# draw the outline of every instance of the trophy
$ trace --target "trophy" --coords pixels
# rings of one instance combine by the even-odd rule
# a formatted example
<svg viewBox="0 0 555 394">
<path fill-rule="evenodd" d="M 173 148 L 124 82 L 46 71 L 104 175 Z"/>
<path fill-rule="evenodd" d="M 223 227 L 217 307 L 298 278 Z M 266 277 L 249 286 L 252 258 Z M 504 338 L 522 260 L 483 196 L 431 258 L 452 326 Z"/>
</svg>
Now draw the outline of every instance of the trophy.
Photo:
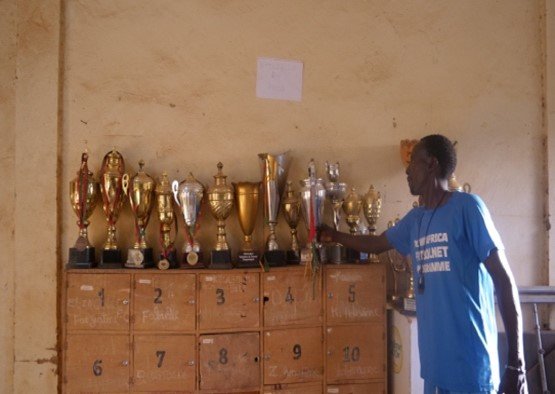
<svg viewBox="0 0 555 394">
<path fill-rule="evenodd" d="M 143 171 L 144 161 L 140 160 L 139 164 L 140 170 L 131 179 L 127 192 L 130 204 L 135 220 L 135 242 L 133 248 L 128 249 L 128 256 L 125 265 L 126 268 L 150 268 L 154 266 L 153 252 L 152 248 L 147 246 L 145 237 L 146 233 L 146 227 L 149 221 L 153 203 L 155 184 L 154 180 L 147 174 Z"/>
<path fill-rule="evenodd" d="M 264 214 L 265 220 L 268 224 L 270 233 L 266 243 L 264 255 L 264 261 L 270 266 L 281 266 L 286 264 L 286 255 L 284 251 L 279 249 L 276 239 L 275 230 L 280 203 L 280 197 L 282 194 L 289 165 L 288 152 L 278 155 L 271 155 L 267 153 L 259 154 L 262 176 L 264 208 Z"/>
<path fill-rule="evenodd" d="M 298 264 L 300 261 L 300 249 L 297 234 L 297 226 L 300 219 L 301 202 L 299 196 L 294 190 L 291 181 L 287 181 L 285 191 L 285 196 L 282 203 L 283 213 L 286 221 L 289 226 L 291 235 L 291 248 L 287 252 L 287 264 Z"/>
<path fill-rule="evenodd" d="M 341 209 L 347 190 L 347 184 L 342 182 L 338 182 L 339 174 L 339 163 L 331 164 L 327 162 L 325 164 L 328 181 L 325 185 L 326 189 L 326 196 L 332 205 L 333 211 L 334 230 L 339 231 L 339 225 L 341 217 Z M 329 262 L 339 264 L 346 261 L 346 251 L 344 246 L 338 243 L 333 243 L 327 247 L 327 253 Z"/>
<path fill-rule="evenodd" d="M 156 187 L 155 192 L 156 196 L 158 216 L 160 225 L 159 232 L 160 248 L 160 259 L 157 265 L 158 268 L 164 270 L 170 268 L 178 268 L 177 256 L 174 242 L 170 236 L 172 225 L 176 221 L 173 206 L 173 195 L 166 171 L 164 172 Z"/>
<path fill-rule="evenodd" d="M 238 255 L 237 267 L 243 268 L 252 267 L 258 267 L 260 257 L 258 252 L 254 250 L 252 243 L 252 235 L 258 212 L 260 190 L 261 182 L 239 182 L 232 184 L 235 190 L 235 197 L 239 222 L 244 236 L 243 246 Z"/>
<path fill-rule="evenodd" d="M 414 292 L 414 283 L 411 266 L 410 258 L 403 256 L 393 249 L 388 251 L 387 252 L 387 258 L 392 268 L 394 285 L 391 297 L 392 304 L 403 311 L 410 311 L 414 312 L 416 310 L 416 306 Z M 404 273 L 408 281 L 404 294 L 400 294 L 398 283 L 398 276 L 403 273 Z M 395 222 L 390 221 L 388 224 L 388 228 L 393 227 L 398 222 L 398 218 Z"/>
<path fill-rule="evenodd" d="M 88 155 L 86 152 L 82 154 L 80 170 L 77 172 L 77 176 L 74 180 L 70 181 L 70 201 L 73 209 L 78 218 L 77 224 L 79 227 L 79 235 L 75 244 L 69 251 L 69 261 L 67 265 L 68 268 L 91 268 L 96 266 L 95 257 L 95 248 L 89 244 L 87 228 L 90 222 L 88 220 L 96 205 L 99 191 L 99 186 L 93 176 L 92 172 L 89 171 L 87 163 L 88 159 Z"/>
<path fill-rule="evenodd" d="M 312 244 L 316 239 L 316 231 L 318 227 L 322 222 L 326 192 L 323 180 L 320 178 L 316 178 L 316 170 L 314 160 L 311 158 L 308 168 L 309 177 L 302 181 L 301 196 L 303 217 L 307 228 L 309 232 L 307 243 L 307 247 L 301 251 L 301 263 L 310 264 L 313 260 Z M 320 255 L 320 260 L 324 260 L 322 255 L 323 251 L 318 243 L 316 246 Z"/>
<path fill-rule="evenodd" d="M 381 210 L 381 206 L 382 202 L 381 198 L 380 193 L 375 191 L 373 185 L 371 185 L 368 192 L 363 196 L 363 203 L 362 203 L 364 215 L 369 225 L 368 229 L 370 235 L 376 235 L 376 223 L 379 217 Z M 369 254 L 369 262 L 374 263 L 379 263 L 379 257 L 375 254 Z"/>
<path fill-rule="evenodd" d="M 188 177 L 180 183 L 176 179 L 172 183 L 172 190 L 174 195 L 174 199 L 181 210 L 185 221 L 185 244 L 183 250 L 183 256 L 182 267 L 195 267 L 200 260 L 202 263 L 202 256 L 199 244 L 195 237 L 196 232 L 204 193 L 204 188 L 201 183 L 196 180 L 191 172 Z"/>
<path fill-rule="evenodd" d="M 215 248 L 211 253 L 211 259 L 210 268 L 231 269 L 231 255 L 226 238 L 225 225 L 225 221 L 231 212 L 233 206 L 234 198 L 233 187 L 226 183 L 227 176 L 222 173 L 223 164 L 220 161 L 217 165 L 218 173 L 214 175 L 215 185 L 209 188 L 207 193 L 210 208 L 213 215 L 217 222 L 217 240 Z"/>
<path fill-rule="evenodd" d="M 105 268 L 122 268 L 122 257 L 121 250 L 117 248 L 116 229 L 116 225 L 124 200 L 125 191 L 128 187 L 129 175 L 124 173 L 125 169 L 124 159 L 120 153 L 114 148 L 104 156 L 100 173 L 100 187 L 103 203 L 103 210 L 106 216 L 108 233 L 102 254 L 100 263 L 100 267 Z"/>
<path fill-rule="evenodd" d="M 343 210 L 346 216 L 346 221 L 349 226 L 351 235 L 357 235 L 358 233 L 360 218 L 360 213 L 362 202 L 360 198 L 356 192 L 356 188 L 352 187 L 350 192 L 345 198 L 342 204 Z M 360 257 L 359 253 L 353 249 L 347 247 L 346 251 L 347 261 L 351 263 L 359 261 Z"/>
</svg>

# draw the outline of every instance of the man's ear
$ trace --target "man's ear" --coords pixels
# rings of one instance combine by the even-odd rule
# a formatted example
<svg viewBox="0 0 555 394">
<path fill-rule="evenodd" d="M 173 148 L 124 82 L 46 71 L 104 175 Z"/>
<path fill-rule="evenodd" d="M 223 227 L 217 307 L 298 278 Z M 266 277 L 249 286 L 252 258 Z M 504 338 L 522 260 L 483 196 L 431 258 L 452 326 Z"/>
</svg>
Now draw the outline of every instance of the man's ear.
<svg viewBox="0 0 555 394">
<path fill-rule="evenodd" d="M 433 156 L 430 156 L 430 159 L 428 163 L 428 169 L 431 171 L 429 172 L 439 171 L 439 162 L 437 158 Z"/>
</svg>

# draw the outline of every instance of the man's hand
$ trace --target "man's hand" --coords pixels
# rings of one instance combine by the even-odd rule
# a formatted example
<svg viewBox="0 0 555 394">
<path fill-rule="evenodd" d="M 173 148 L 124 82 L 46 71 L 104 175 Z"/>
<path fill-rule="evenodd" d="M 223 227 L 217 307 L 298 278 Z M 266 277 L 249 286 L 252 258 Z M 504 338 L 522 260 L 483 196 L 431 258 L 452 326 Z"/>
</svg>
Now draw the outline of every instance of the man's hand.
<svg viewBox="0 0 555 394">
<path fill-rule="evenodd" d="M 335 231 L 335 230 L 329 226 L 325 224 L 321 224 L 317 229 L 317 238 L 318 242 L 325 243 L 333 242 L 333 235 Z"/>
<path fill-rule="evenodd" d="M 526 376 L 523 370 L 508 369 L 508 367 L 503 375 L 499 389 L 499 394 L 527 394 L 528 392 L 526 382 Z"/>
</svg>

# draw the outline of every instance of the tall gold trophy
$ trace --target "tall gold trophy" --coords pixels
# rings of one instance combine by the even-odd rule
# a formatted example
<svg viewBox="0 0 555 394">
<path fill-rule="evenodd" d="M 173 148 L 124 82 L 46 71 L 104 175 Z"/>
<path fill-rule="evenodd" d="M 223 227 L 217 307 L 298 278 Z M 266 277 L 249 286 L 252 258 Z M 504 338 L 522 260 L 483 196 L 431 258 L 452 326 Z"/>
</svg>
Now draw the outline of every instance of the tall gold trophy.
<svg viewBox="0 0 555 394">
<path fill-rule="evenodd" d="M 177 259 L 177 255 L 174 243 L 171 237 L 171 232 L 172 224 L 176 223 L 173 206 L 173 194 L 166 171 L 164 173 L 155 188 L 158 215 L 160 226 L 159 232 L 160 246 L 160 259 L 157 265 L 158 269 L 178 268 L 179 266 Z"/>
<path fill-rule="evenodd" d="M 135 242 L 133 248 L 128 249 L 128 256 L 125 265 L 126 268 L 150 268 L 154 266 L 153 249 L 146 244 L 146 227 L 149 221 L 153 203 L 155 184 L 154 180 L 147 174 L 143 170 L 144 162 L 142 159 L 139 163 L 140 170 L 132 178 L 129 185 L 128 194 L 130 204 L 135 220 Z"/>
<path fill-rule="evenodd" d="M 214 250 L 211 251 L 211 260 L 209 268 L 216 269 L 231 269 L 231 254 L 229 246 L 227 242 L 225 228 L 225 221 L 231 212 L 233 206 L 234 198 L 233 187 L 227 184 L 226 180 L 227 176 L 222 173 L 223 165 L 220 161 L 217 165 L 218 173 L 214 175 L 215 185 L 211 186 L 207 192 L 209 204 L 212 214 L 217 221 L 217 241 Z"/>
<path fill-rule="evenodd" d="M 107 229 L 108 235 L 103 249 L 100 263 L 100 267 L 105 268 L 121 268 L 123 265 L 122 254 L 117 244 L 116 229 L 116 223 L 125 200 L 125 194 L 124 189 L 128 188 L 129 177 L 125 172 L 125 164 L 122 156 L 115 148 L 104 156 L 100 173 L 100 189 L 103 202 L 103 209 L 107 222 Z"/>
<path fill-rule="evenodd" d="M 69 261 L 66 268 L 91 268 L 96 266 L 95 255 L 95 248 L 89 243 L 87 228 L 90 222 L 88 220 L 94 209 L 98 200 L 99 188 L 98 182 L 94 178 L 92 172 L 89 171 L 87 163 L 88 159 L 88 155 L 86 152 L 82 154 L 80 170 L 77 172 L 77 176 L 74 180 L 70 181 L 70 201 L 73 209 L 78 219 L 77 224 L 79 228 L 79 235 L 74 247 L 69 249 Z"/>
<path fill-rule="evenodd" d="M 244 235 L 244 239 L 242 247 L 238 254 L 236 266 L 240 268 L 258 267 L 260 258 L 258 251 L 254 249 L 252 242 L 252 235 L 258 214 L 261 182 L 238 182 L 232 184 L 235 191 L 235 200 L 238 218 L 242 231 Z"/>
<path fill-rule="evenodd" d="M 295 191 L 291 181 L 287 181 L 282 204 L 283 212 L 284 217 L 290 229 L 291 237 L 291 248 L 286 252 L 287 260 L 287 264 L 300 264 L 300 248 L 297 233 L 297 229 L 298 223 L 301 217 L 301 200 L 298 192 Z"/>
<path fill-rule="evenodd" d="M 360 211 L 362 206 L 362 202 L 354 187 L 352 187 L 350 192 L 345 198 L 342 205 L 343 210 L 346 216 L 346 221 L 349 226 L 350 234 L 355 235 L 359 234 Z M 351 263 L 355 263 L 360 261 L 360 254 L 355 250 L 350 248 L 346 248 L 346 252 L 347 262 Z"/>
<path fill-rule="evenodd" d="M 369 226 L 368 229 L 370 235 L 376 235 L 376 224 L 381 212 L 381 208 L 382 202 L 380 193 L 375 190 L 373 185 L 371 185 L 368 192 L 363 196 L 363 212 Z M 378 256 L 375 254 L 369 254 L 369 263 L 380 263 Z"/>
</svg>

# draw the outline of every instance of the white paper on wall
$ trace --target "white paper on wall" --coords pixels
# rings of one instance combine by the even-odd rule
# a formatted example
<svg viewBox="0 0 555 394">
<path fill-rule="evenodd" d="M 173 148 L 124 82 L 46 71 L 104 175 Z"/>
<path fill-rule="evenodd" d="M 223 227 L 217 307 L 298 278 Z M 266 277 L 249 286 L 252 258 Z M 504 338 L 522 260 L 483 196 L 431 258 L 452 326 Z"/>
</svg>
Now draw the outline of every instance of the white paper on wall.
<svg viewBox="0 0 555 394">
<path fill-rule="evenodd" d="M 301 101 L 302 93 L 302 85 L 303 63 L 299 61 L 267 58 L 258 58 L 257 65 L 257 73 L 256 96 L 260 98 L 277 99 L 284 100 Z"/>
</svg>

